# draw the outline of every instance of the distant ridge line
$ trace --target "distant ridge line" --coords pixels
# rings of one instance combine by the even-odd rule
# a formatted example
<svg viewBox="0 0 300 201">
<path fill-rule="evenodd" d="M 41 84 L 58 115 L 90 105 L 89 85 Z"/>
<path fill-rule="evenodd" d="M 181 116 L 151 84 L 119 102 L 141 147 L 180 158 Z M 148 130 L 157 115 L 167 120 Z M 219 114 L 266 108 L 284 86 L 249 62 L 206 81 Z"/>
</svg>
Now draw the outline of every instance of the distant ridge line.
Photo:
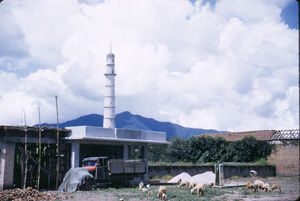
<svg viewBox="0 0 300 201">
<path fill-rule="evenodd" d="M 174 124 L 170 122 L 161 122 L 156 120 L 152 118 L 147 118 L 140 115 L 134 115 L 127 111 L 125 111 L 116 115 L 116 128 L 135 129 L 145 130 L 156 131 L 166 132 L 167 138 L 171 139 L 172 138 L 176 137 L 180 138 L 187 139 L 193 136 L 210 133 L 219 133 L 220 131 L 215 130 L 211 129 L 191 128 L 181 126 L 177 124 Z M 81 116 L 73 120 L 70 120 L 59 124 L 60 128 L 70 127 L 75 126 L 85 126 L 83 125 L 90 126 L 103 127 L 103 115 L 95 114 L 90 114 Z M 47 126 L 56 127 L 56 124 L 50 124 L 44 123 L 40 126 Z"/>
</svg>

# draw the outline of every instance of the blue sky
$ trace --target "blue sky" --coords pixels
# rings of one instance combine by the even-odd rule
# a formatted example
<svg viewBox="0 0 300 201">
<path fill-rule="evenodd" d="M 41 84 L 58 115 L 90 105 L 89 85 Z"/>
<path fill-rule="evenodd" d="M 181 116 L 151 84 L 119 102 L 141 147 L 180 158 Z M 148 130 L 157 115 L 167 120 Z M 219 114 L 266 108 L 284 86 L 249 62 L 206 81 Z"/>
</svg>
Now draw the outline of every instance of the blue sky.
<svg viewBox="0 0 300 201">
<path fill-rule="evenodd" d="M 282 10 L 281 16 L 285 22 L 290 28 L 295 29 L 299 29 L 299 19 L 298 15 L 299 9 L 297 0 L 293 0 L 289 2 Z M 216 1 L 217 0 L 204 0 L 202 4 L 210 3 L 213 7 L 215 5 Z M 195 0 L 191 0 L 192 4 L 193 3 L 197 2 Z"/>
<path fill-rule="evenodd" d="M 58 95 L 61 122 L 92 113 L 103 114 L 103 102 L 105 79 L 104 75 L 106 55 L 111 42 L 116 56 L 116 113 L 126 111 L 163 121 L 168 121 L 189 127 L 235 131 L 274 129 L 290 129 L 297 128 L 299 124 L 298 63 L 298 9 L 296 0 L 219 0 L 215 1 L 201 0 L 191 2 L 187 0 L 151 0 L 147 1 L 131 0 L 118 1 L 114 0 L 74 0 L 62 1 L 6 0 L 0 3 L 0 45 L 0 114 L 0 125 L 24 125 L 23 108 L 26 112 L 27 124 L 32 125 L 38 123 L 37 108 L 41 108 L 42 122 L 56 122 L 55 95 Z"/>
<path fill-rule="evenodd" d="M 299 29 L 299 14 L 298 16 L 299 11 L 298 2 L 295 0 L 294 0 L 282 10 L 282 14 L 281 15 L 286 24 L 288 24 L 290 28 L 295 29 Z"/>
</svg>

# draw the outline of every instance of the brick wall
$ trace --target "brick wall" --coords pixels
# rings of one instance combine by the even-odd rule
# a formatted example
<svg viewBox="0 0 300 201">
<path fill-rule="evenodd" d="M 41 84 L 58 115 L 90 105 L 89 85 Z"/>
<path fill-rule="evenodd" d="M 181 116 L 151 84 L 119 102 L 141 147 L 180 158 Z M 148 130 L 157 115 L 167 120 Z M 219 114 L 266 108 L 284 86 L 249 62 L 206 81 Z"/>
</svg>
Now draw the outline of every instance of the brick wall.
<svg viewBox="0 0 300 201">
<path fill-rule="evenodd" d="M 284 142 L 283 144 L 277 145 L 276 144 L 276 149 L 275 153 L 274 150 L 271 155 L 268 158 L 268 160 L 276 165 L 276 173 L 280 175 L 299 175 L 299 141 L 297 141 L 290 143 Z"/>
</svg>

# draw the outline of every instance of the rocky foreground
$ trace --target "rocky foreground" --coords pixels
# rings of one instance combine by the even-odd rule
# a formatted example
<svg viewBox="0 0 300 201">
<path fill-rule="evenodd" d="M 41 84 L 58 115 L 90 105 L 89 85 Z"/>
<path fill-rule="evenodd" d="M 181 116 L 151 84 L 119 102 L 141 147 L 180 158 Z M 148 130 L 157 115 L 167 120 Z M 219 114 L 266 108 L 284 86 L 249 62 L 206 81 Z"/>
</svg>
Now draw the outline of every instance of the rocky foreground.
<svg viewBox="0 0 300 201">
<path fill-rule="evenodd" d="M 53 194 L 41 192 L 37 190 L 32 188 L 33 187 L 29 187 L 25 189 L 18 189 L 20 188 L 5 190 L 2 192 L 0 192 L 0 200 L 6 201 L 8 200 L 27 201 L 47 200 L 62 200 L 73 199 L 64 195 Z"/>
</svg>

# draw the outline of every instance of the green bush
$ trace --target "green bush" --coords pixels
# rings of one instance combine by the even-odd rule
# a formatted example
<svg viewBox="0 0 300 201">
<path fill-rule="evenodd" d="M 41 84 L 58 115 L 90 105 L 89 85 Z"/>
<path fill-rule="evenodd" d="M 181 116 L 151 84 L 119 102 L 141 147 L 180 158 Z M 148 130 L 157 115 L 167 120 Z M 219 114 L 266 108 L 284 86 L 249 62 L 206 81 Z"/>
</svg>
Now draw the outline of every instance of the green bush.
<svg viewBox="0 0 300 201">
<path fill-rule="evenodd" d="M 184 162 L 196 164 L 210 163 L 214 163 L 218 161 L 227 162 L 252 162 L 261 161 L 262 164 L 265 158 L 265 161 L 275 147 L 275 145 L 272 145 L 264 141 L 260 141 L 253 137 L 245 137 L 241 140 L 231 142 L 224 139 L 220 137 L 215 138 L 208 136 L 204 136 L 196 137 L 194 136 L 186 140 L 175 137 L 174 139 L 168 140 L 172 143 L 168 145 L 153 145 L 149 147 L 149 161 L 154 163 L 163 162 L 167 163 Z"/>
</svg>

